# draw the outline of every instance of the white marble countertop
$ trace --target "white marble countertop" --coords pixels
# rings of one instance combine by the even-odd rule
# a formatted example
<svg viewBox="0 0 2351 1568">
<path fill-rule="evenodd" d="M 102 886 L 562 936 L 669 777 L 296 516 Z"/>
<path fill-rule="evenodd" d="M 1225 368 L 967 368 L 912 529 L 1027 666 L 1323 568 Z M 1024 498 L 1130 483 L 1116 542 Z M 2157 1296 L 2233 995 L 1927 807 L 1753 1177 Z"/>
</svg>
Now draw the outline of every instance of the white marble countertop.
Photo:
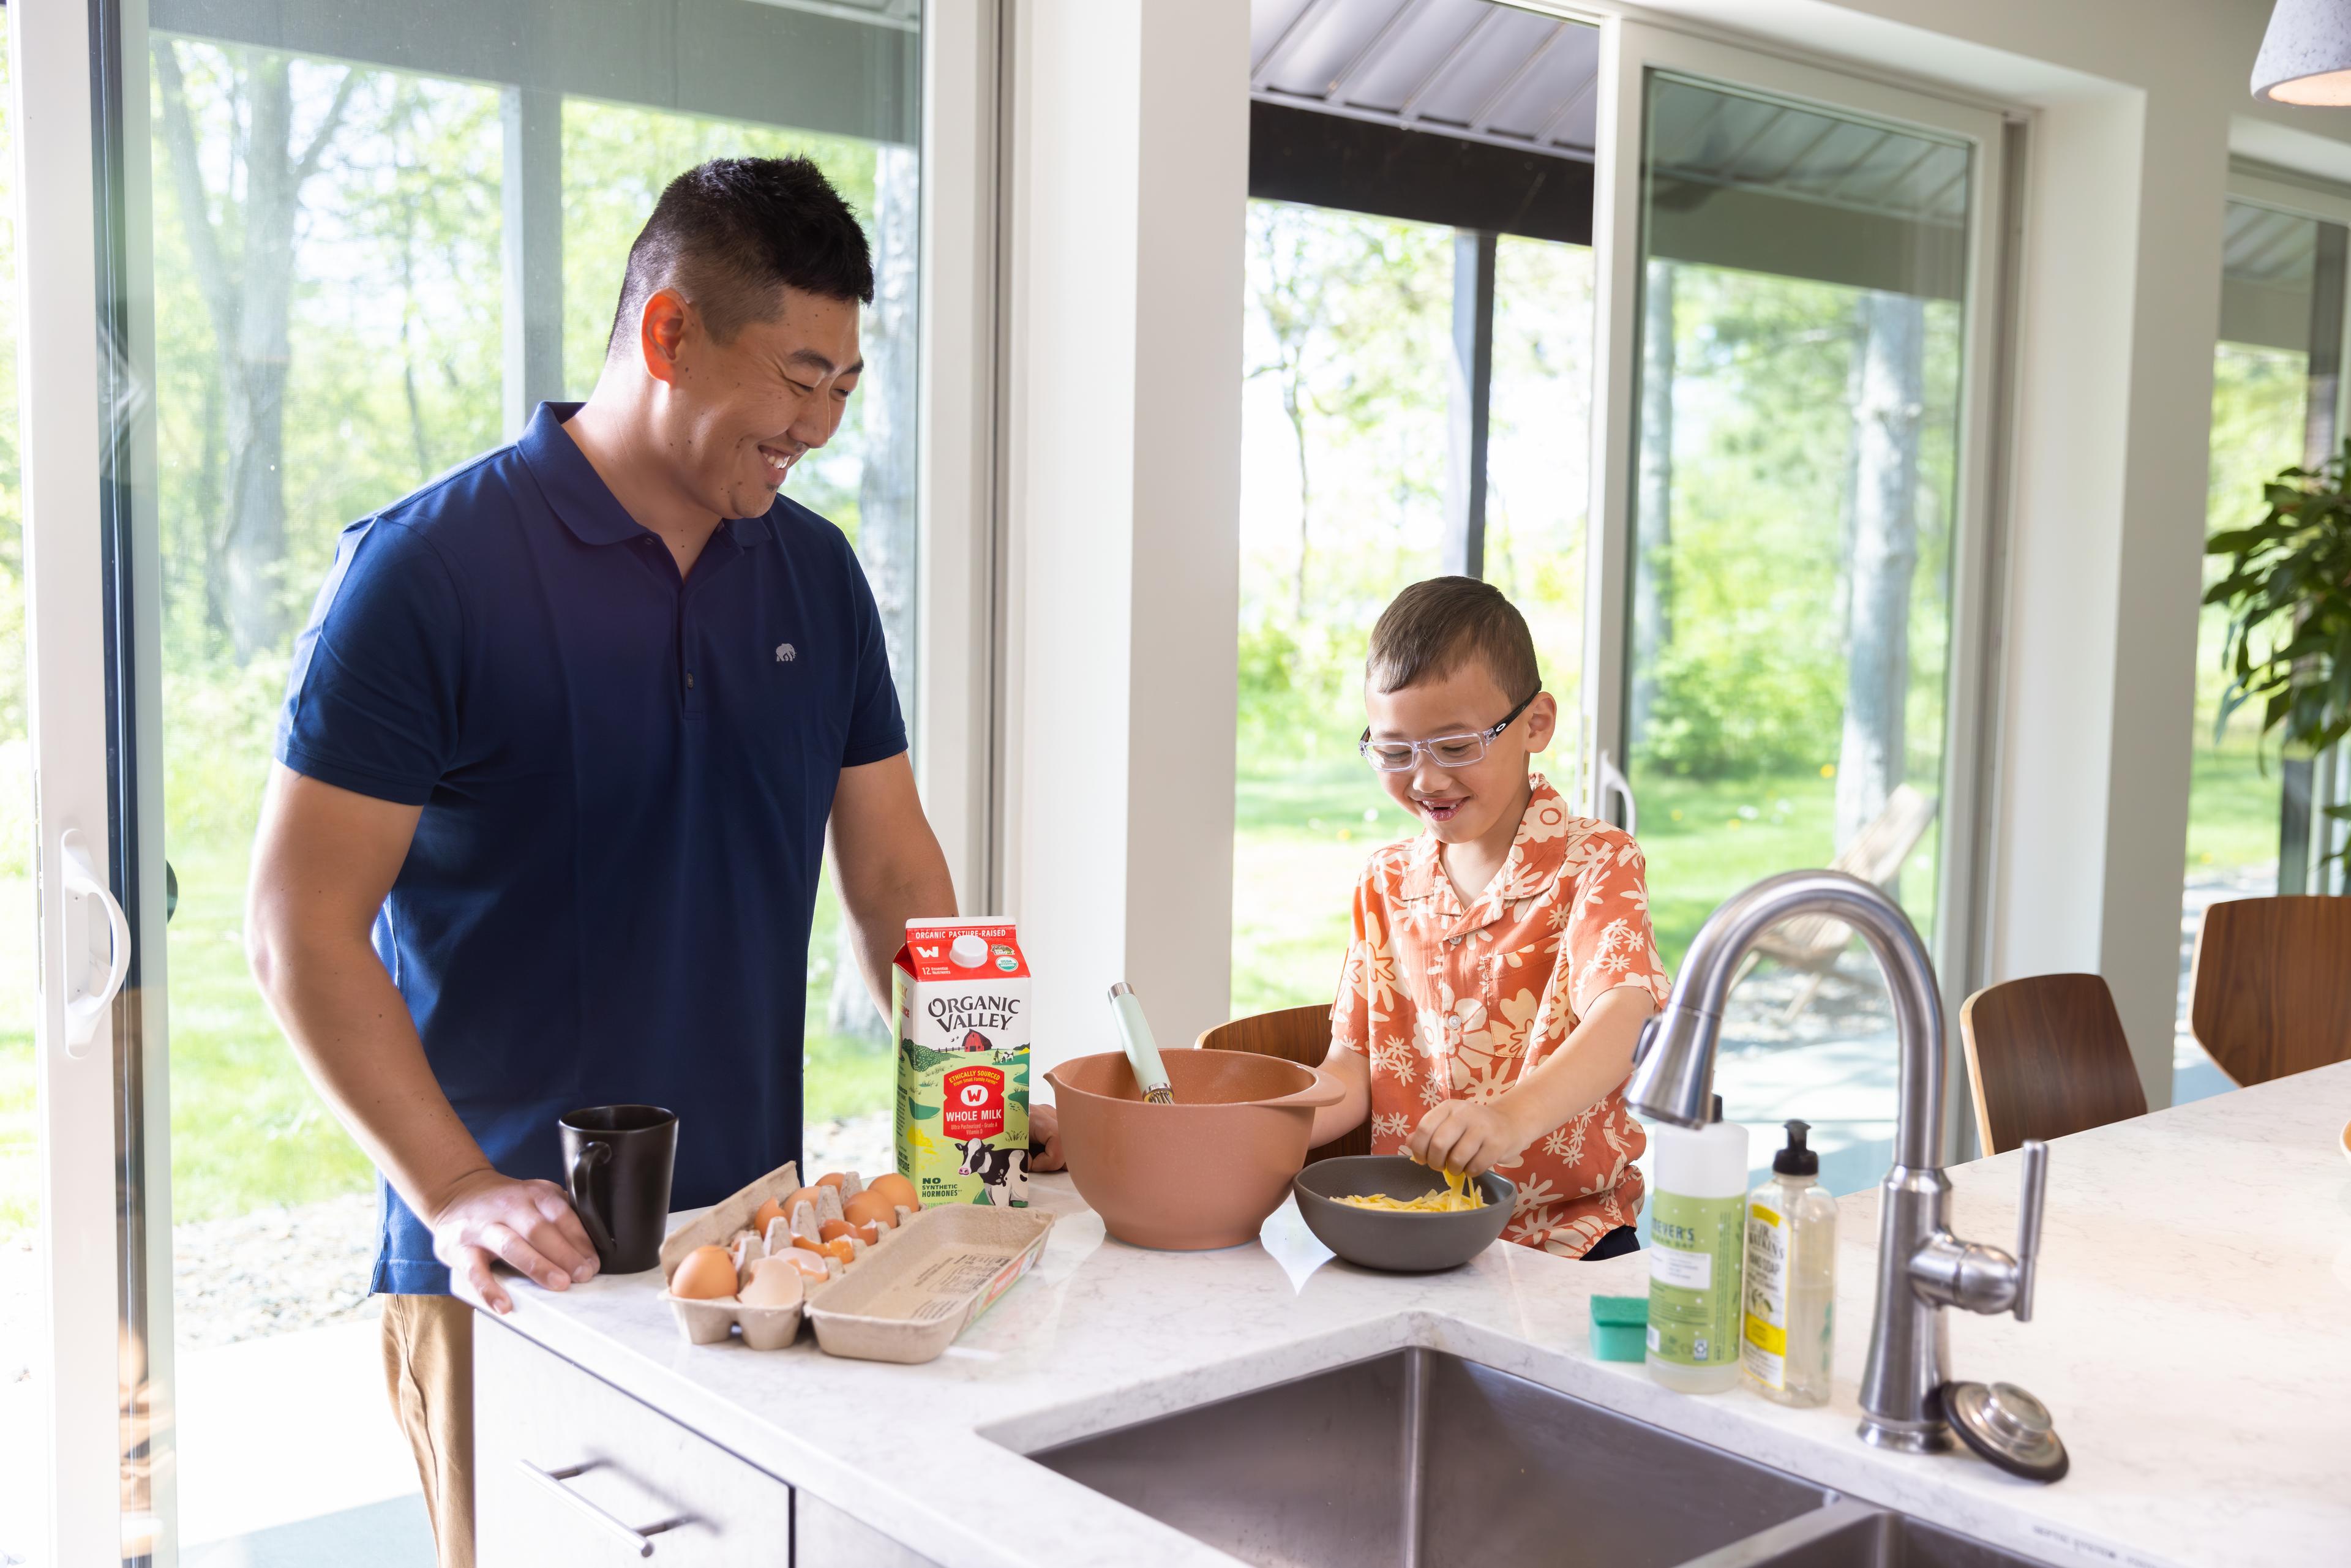
<svg viewBox="0 0 2351 1568">
<path fill-rule="evenodd" d="M 1040 1264 L 932 1364 L 905 1367 L 826 1357 L 808 1333 L 781 1353 L 684 1343 L 650 1274 L 603 1279 L 558 1295 L 514 1280 L 512 1327 L 707 1437 L 943 1563 L 1028 1568 L 1230 1563 L 1233 1559 L 1022 1458 L 1021 1453 L 1416 1343 L 1454 1353 L 1847 1492 L 2063 1565 L 2288 1568 L 2351 1562 L 2351 1171 L 2337 1145 L 2351 1108 L 2351 1063 L 2169 1110 L 2054 1143 L 2034 1322 L 1949 1314 L 1955 1375 L 2020 1382 L 2050 1406 L 2074 1458 L 2069 1478 L 2046 1488 L 2011 1478 L 1966 1453 L 1922 1458 L 1881 1453 L 1855 1438 L 1856 1385 L 1871 1322 L 1876 1193 L 1842 1202 L 1834 1398 L 1824 1409 L 1784 1410 L 1743 1391 L 1697 1398 L 1659 1389 L 1640 1367 L 1589 1358 L 1587 1296 L 1645 1291 L 1643 1258 L 1573 1264 L 1499 1243 L 1464 1269 L 1429 1278 L 1383 1276 L 1334 1260 L 1285 1204 L 1252 1246 L 1202 1255 L 1145 1252 L 1108 1239 L 1063 1176 L 1038 1178 L 1031 1195 L 1061 1216 Z M 2012 1246 L 2017 1157 L 2009 1155 L 1953 1169 L 1955 1228 L 1964 1239 Z"/>
</svg>

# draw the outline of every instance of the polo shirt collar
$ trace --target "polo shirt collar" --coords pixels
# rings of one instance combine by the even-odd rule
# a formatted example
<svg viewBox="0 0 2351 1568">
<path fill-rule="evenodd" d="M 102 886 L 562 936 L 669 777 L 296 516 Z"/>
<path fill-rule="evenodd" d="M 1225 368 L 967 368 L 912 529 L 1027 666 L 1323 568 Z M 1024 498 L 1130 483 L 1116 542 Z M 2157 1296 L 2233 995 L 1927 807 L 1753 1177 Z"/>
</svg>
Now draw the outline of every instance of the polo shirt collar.
<svg viewBox="0 0 2351 1568">
<path fill-rule="evenodd" d="M 517 444 L 555 513 L 578 539 L 591 546 L 614 544 L 635 538 L 654 537 L 623 508 L 563 426 L 583 405 L 578 402 L 541 402 Z M 747 549 L 772 537 L 772 528 L 767 517 L 729 519 L 725 528 L 737 547 Z"/>
<path fill-rule="evenodd" d="M 1453 925 L 1454 934 L 1465 934 L 1501 919 L 1510 904 L 1538 896 L 1554 883 L 1566 863 L 1566 840 L 1546 818 L 1556 814 L 1537 810 L 1547 805 L 1564 811 L 1564 801 L 1540 772 L 1530 775 L 1531 797 L 1505 862 L 1479 895 L 1465 909 L 1441 863 L 1441 842 L 1426 830 L 1411 843 L 1399 894 L 1405 900 L 1433 899 L 1436 915 Z"/>
</svg>

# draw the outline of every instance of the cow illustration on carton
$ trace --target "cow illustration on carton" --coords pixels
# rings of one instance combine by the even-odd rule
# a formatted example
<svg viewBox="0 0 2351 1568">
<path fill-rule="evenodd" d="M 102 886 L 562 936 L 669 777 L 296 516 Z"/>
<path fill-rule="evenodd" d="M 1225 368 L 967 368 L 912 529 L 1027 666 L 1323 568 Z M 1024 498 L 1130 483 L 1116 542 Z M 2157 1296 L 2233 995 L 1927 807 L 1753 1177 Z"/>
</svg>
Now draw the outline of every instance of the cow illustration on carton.
<svg viewBox="0 0 2351 1568">
<path fill-rule="evenodd" d="M 1004 1207 L 1027 1207 L 1030 978 L 1014 922 L 998 918 L 909 920 L 893 978 L 898 1051 L 895 1117 L 897 1168 L 914 1186 L 924 1204 L 983 1203 Z"/>
</svg>

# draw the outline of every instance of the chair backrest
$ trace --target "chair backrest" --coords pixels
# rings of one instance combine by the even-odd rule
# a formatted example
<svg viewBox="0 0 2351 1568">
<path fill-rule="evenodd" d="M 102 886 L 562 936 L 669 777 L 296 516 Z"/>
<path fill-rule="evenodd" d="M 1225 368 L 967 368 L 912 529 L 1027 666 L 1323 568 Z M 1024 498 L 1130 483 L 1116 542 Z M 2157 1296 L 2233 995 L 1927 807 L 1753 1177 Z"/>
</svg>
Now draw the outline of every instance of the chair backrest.
<svg viewBox="0 0 2351 1568">
<path fill-rule="evenodd" d="M 2147 1102 L 2109 988 L 2098 974 L 2056 974 L 2026 977 L 1985 988 L 1966 999 L 1959 1018 L 1980 1140 L 1987 1155 L 2017 1148 L 2026 1138 L 2052 1138 L 2147 1113 Z"/>
<path fill-rule="evenodd" d="M 1331 1006 L 1314 1004 L 1238 1019 L 1202 1032 L 1196 1042 L 1199 1048 L 1235 1051 L 1270 1056 L 1311 1067 L 1321 1065 L 1331 1045 Z M 1309 1150 L 1307 1163 L 1336 1156 L 1371 1154 L 1369 1121 L 1331 1143 Z"/>
<path fill-rule="evenodd" d="M 2239 1084 L 2253 1083 L 2351 1059 L 2351 896 L 2283 896 L 2220 902 L 2209 906 L 2198 932 L 2192 979 L 2191 1026 L 2195 1037 L 2226 1074 Z"/>
<path fill-rule="evenodd" d="M 1850 873 L 1873 884 L 1882 884 L 1892 878 L 1933 821 L 1938 805 L 1935 797 L 1927 796 L 1907 783 L 1896 787 L 1879 813 L 1842 849 L 1831 862 L 1832 869 Z"/>
<path fill-rule="evenodd" d="M 1938 800 L 1905 783 L 1892 791 L 1880 813 L 1863 828 L 1832 861 L 1829 868 L 1881 886 L 1892 879 L 1935 818 Z M 1849 927 L 1833 916 L 1804 914 L 1774 926 L 1767 950 L 1775 955 L 1796 958 L 1830 959 L 1842 951 L 1852 935 Z"/>
</svg>

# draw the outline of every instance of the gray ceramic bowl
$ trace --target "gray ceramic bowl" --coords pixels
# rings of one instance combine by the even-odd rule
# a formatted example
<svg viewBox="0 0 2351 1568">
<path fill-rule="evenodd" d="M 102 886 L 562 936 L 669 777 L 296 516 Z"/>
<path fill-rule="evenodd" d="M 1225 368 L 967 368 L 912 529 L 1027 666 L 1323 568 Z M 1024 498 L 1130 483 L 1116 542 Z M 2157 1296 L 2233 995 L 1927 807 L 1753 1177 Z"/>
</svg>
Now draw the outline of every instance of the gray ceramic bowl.
<svg viewBox="0 0 2351 1568">
<path fill-rule="evenodd" d="M 1337 1197 L 1382 1194 L 1404 1200 L 1444 1187 L 1442 1176 L 1405 1157 L 1368 1155 L 1329 1158 L 1306 1166 L 1291 1183 L 1301 1215 L 1315 1236 L 1343 1260 L 1391 1271 L 1425 1272 L 1457 1267 L 1498 1240 L 1510 1218 L 1515 1198 L 1514 1185 L 1489 1172 L 1476 1180 L 1487 1201 L 1483 1208 L 1454 1213 L 1412 1213 L 1367 1209 L 1334 1201 Z"/>
</svg>

